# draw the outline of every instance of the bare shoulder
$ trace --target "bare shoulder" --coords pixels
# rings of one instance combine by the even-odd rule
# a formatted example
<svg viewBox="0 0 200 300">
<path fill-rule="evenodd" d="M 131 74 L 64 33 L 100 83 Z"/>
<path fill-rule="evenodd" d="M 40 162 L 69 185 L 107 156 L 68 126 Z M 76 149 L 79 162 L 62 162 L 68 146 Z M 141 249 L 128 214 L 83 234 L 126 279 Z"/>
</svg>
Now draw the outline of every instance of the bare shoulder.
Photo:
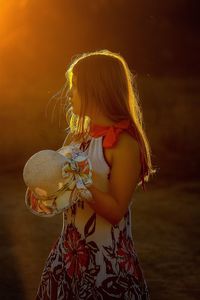
<svg viewBox="0 0 200 300">
<path fill-rule="evenodd" d="M 129 133 L 124 131 L 119 134 L 117 144 L 112 149 L 112 158 L 114 159 L 115 156 L 122 155 L 127 155 L 128 157 L 133 156 L 137 158 L 138 156 L 139 158 L 140 152 L 139 145 L 136 139 L 129 134 Z"/>
<path fill-rule="evenodd" d="M 140 151 L 138 142 L 127 132 L 121 132 L 118 138 L 117 144 L 112 149 L 112 165 L 110 177 L 108 187 L 109 192 L 114 198 L 118 204 L 119 208 L 119 216 L 116 221 L 116 222 L 120 220 L 124 215 L 132 198 L 135 189 L 138 182 L 141 169 L 140 156 Z"/>
</svg>

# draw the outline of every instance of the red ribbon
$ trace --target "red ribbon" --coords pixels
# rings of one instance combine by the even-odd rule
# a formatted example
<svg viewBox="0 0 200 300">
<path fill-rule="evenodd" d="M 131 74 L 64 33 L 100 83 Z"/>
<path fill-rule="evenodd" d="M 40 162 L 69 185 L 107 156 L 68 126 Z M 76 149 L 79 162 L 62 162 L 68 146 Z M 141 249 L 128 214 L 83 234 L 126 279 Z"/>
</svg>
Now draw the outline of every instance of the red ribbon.
<svg viewBox="0 0 200 300">
<path fill-rule="evenodd" d="M 93 137 L 105 136 L 104 140 L 103 141 L 103 147 L 108 148 L 110 148 L 115 145 L 118 139 L 118 137 L 119 133 L 123 131 L 124 129 L 128 129 L 129 128 L 131 123 L 130 120 L 126 119 L 124 120 L 123 120 L 110 126 L 104 126 L 96 124 L 92 124 L 90 130 L 90 135 Z"/>
<path fill-rule="evenodd" d="M 137 140 L 134 128 L 130 119 L 124 119 L 124 120 L 117 122 L 110 126 L 104 126 L 92 123 L 90 129 L 90 136 L 95 137 L 105 136 L 104 140 L 103 141 L 103 147 L 106 148 L 110 148 L 114 146 L 117 142 L 118 138 L 118 135 L 124 130 L 126 130 Z M 140 158 L 142 166 L 141 174 L 142 186 L 144 191 L 146 191 L 144 179 L 144 159 L 142 155 L 142 153 L 140 153 Z"/>
</svg>

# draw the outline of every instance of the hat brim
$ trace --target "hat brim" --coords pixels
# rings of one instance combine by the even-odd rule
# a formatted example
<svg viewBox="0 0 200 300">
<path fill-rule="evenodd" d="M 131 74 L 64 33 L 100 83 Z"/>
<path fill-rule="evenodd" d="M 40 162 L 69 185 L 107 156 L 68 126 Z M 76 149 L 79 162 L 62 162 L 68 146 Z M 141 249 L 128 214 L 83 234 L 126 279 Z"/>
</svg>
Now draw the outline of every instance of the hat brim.
<svg viewBox="0 0 200 300">
<path fill-rule="evenodd" d="M 71 190 L 64 191 L 61 195 L 58 196 L 56 200 L 45 200 L 37 199 L 31 189 L 29 187 L 26 189 L 25 198 L 25 203 L 28 209 L 34 214 L 41 217 L 51 217 L 57 215 L 61 213 L 65 210 L 69 208 L 79 200 L 79 193 L 76 188 L 75 188 Z"/>
</svg>

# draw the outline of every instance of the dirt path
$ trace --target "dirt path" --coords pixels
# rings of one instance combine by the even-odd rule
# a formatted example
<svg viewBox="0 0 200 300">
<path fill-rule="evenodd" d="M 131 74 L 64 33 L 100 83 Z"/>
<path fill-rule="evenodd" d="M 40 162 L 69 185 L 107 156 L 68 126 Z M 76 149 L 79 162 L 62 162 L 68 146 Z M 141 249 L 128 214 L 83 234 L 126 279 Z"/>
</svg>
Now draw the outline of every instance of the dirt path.
<svg viewBox="0 0 200 300">
<path fill-rule="evenodd" d="M 166 182 L 148 185 L 148 190 L 146 194 L 139 190 L 135 193 L 132 217 L 133 238 L 145 275 L 149 288 L 152 300 L 197 300 L 200 296 L 200 275 L 197 267 L 200 261 L 200 244 L 199 240 L 200 226 L 200 203 L 199 199 L 200 183 L 196 182 L 181 182 L 176 184 L 165 181 Z M 51 247 L 62 229 L 62 215 L 52 218 L 40 218 L 30 213 L 25 206 L 24 199 L 25 188 L 21 171 L 1 175 L 1 200 L 2 206 L 0 211 L 1 221 L 0 234 L 1 238 L 0 255 L 1 260 L 0 285 L 0 299 L 33 300 L 35 296 L 44 264 Z"/>
</svg>

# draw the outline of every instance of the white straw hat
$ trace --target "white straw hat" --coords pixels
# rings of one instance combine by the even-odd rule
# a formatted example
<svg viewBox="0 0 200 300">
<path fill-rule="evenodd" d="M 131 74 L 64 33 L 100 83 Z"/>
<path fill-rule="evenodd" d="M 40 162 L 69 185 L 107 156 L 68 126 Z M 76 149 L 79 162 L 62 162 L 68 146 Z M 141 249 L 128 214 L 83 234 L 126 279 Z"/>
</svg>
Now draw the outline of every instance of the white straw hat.
<svg viewBox="0 0 200 300">
<path fill-rule="evenodd" d="M 91 163 L 86 153 L 81 150 L 74 145 L 69 145 L 61 148 L 56 151 L 52 150 L 42 150 L 32 155 L 26 163 L 23 170 L 23 178 L 27 188 L 25 195 L 25 201 L 26 205 L 31 212 L 42 217 L 50 217 L 60 213 L 74 204 L 80 199 L 84 198 L 89 201 L 92 197 L 91 192 L 86 188 L 92 184 L 92 168 Z"/>
</svg>

